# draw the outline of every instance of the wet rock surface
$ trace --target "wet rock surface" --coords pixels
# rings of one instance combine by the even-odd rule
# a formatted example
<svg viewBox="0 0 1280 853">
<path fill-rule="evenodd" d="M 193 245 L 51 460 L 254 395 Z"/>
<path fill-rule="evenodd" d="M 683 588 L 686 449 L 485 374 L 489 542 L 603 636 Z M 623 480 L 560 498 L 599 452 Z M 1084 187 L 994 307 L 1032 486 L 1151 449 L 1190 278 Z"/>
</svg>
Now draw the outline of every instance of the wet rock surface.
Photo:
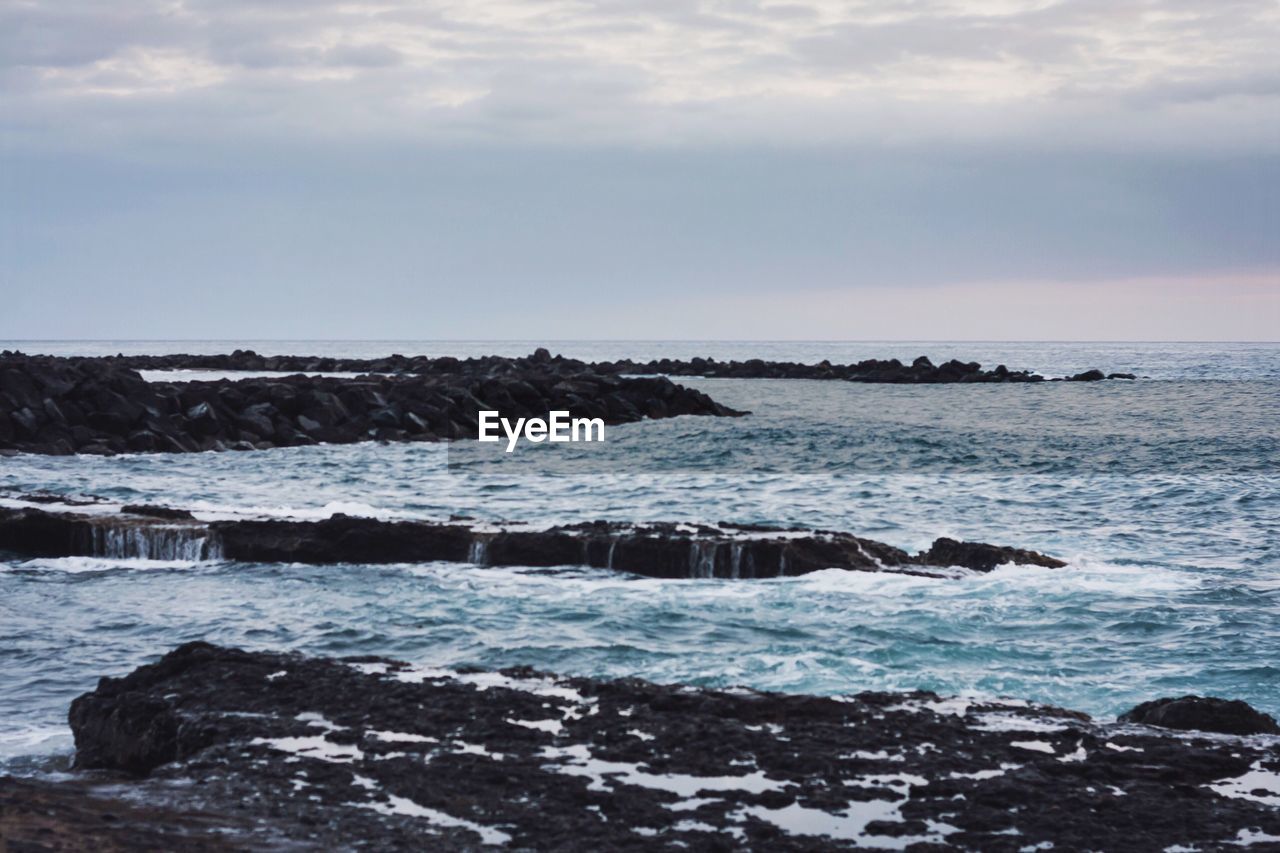
<svg viewBox="0 0 1280 853">
<path fill-rule="evenodd" d="M 1137 723 L 1179 730 L 1194 730 L 1239 735 L 1267 734 L 1280 736 L 1280 725 L 1269 715 L 1257 711 L 1246 703 L 1238 700 L 1226 700 L 1214 697 L 1185 696 L 1178 698 L 1163 698 L 1141 704 L 1120 717 L 1121 721 Z"/>
<path fill-rule="evenodd" d="M 340 358 L 309 356 L 263 356 L 251 350 L 237 350 L 230 354 L 204 355 L 179 354 L 102 357 L 103 362 L 140 370 L 208 369 L 213 370 L 399 373 L 430 375 L 483 375 L 514 370 L 586 371 L 601 374 L 700 376 L 727 378 L 784 378 L 827 379 L 879 383 L 908 383 L 1035 382 L 1046 381 L 1046 377 L 1026 370 L 1011 370 L 1003 365 L 984 370 L 980 364 L 952 359 L 938 365 L 922 355 L 907 365 L 897 359 L 870 359 L 850 364 L 833 364 L 827 360 L 816 364 L 754 359 L 743 361 L 722 361 L 711 358 L 600 361 L 590 362 L 553 355 L 543 347 L 524 358 L 493 356 L 466 358 L 392 355 L 384 358 Z M 1096 381 L 1106 379 L 1135 379 L 1133 373 L 1105 373 L 1094 369 L 1060 379 L 1067 381 Z"/>
<path fill-rule="evenodd" d="M 35 779 L 0 777 L 0 851 L 7 853 L 33 853 L 37 851 L 83 851 L 95 853 L 157 853 L 221 851 L 250 848 L 240 840 L 256 836 L 254 849 L 285 849 L 293 844 L 260 826 L 255 832 L 248 822 L 228 813 L 212 815 L 170 806 L 131 802 L 120 788 L 87 779 L 62 780 L 56 783 Z"/>
<path fill-rule="evenodd" d="M 582 369 L 505 360 L 491 369 L 351 378 L 300 376 L 188 382 L 147 382 L 123 359 L 33 357 L 0 353 L 0 451 L 49 454 L 247 450 L 315 444 L 369 441 L 427 441 L 476 437 L 479 410 L 496 410 L 509 419 L 546 416 L 552 410 L 568 411 L 572 417 L 597 418 L 611 425 L 683 415 L 734 416 L 744 414 L 720 405 L 705 394 L 659 377 L 628 378 Z"/>
<path fill-rule="evenodd" d="M 1034 551 L 938 538 L 928 551 L 913 555 L 893 546 L 841 532 L 665 523 L 636 525 L 600 521 L 541 529 L 524 529 L 521 525 L 479 527 L 456 522 L 386 521 L 338 514 L 320 521 L 246 519 L 202 522 L 185 510 L 150 506 L 125 506 L 123 512 L 50 511 L 35 507 L 0 507 L 0 549 L 35 557 L 90 556 L 159 559 L 223 559 L 255 563 L 288 562 L 318 564 L 408 563 L 441 561 L 496 566 L 585 566 L 663 578 L 710 578 L 747 579 L 802 575 L 827 568 L 947 577 L 962 569 L 987 572 L 1004 563 L 1060 568 L 1066 563 Z"/>
<path fill-rule="evenodd" d="M 868 693 L 832 698 L 559 677 L 522 668 L 493 672 L 435 670 L 371 658 L 333 660 L 248 652 L 192 642 L 121 679 L 108 679 L 73 703 L 70 718 L 77 745 L 78 786 L 101 784 L 100 797 L 121 797 L 154 815 L 154 832 L 164 832 L 170 811 L 189 833 L 199 817 L 230 847 L 259 848 L 287 841 L 306 849 L 473 849 L 499 845 L 538 850 L 663 849 L 1029 849 L 1157 851 L 1173 847 L 1212 849 L 1280 837 L 1280 760 L 1276 739 L 1176 734 L 1141 726 L 1096 723 L 1078 712 L 1013 703 L 942 699 L 930 693 Z M 53 800 L 0 782 L 0 822 L 26 796 Z"/>
</svg>

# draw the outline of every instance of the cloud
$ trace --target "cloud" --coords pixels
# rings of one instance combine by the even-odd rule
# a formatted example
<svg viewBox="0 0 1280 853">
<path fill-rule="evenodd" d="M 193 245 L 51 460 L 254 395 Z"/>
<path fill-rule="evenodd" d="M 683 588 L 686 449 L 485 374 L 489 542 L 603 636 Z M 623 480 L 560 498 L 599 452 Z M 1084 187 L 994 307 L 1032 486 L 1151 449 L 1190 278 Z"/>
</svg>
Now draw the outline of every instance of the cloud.
<svg viewBox="0 0 1280 853">
<path fill-rule="evenodd" d="M 1214 314 L 1209 281 L 1254 273 L 1275 284 L 1280 124 L 1280 6 L 1266 0 L 264 0 L 9 0 L 0 7 L 0 287 L 10 298 L 0 319 L 8 334 L 274 336 L 666 336 L 882 336 L 889 327 L 945 336 L 945 322 L 970 312 L 983 335 L 998 336 L 999 317 L 1029 318 L 1019 336 L 1086 336 L 1091 315 L 1113 337 L 1184 335 L 1197 312 L 1215 337 L 1256 336 L 1259 323 L 1274 321 L 1274 300 L 1236 301 Z M 1177 281 L 1189 307 L 1174 316 L 1154 282 Z"/>
<path fill-rule="evenodd" d="M 1270 127 L 1222 120 L 1222 98 L 1252 98 L 1254 113 L 1278 114 L 1280 11 L 1266 0 L 1057 0 L 915 0 L 911 3 L 736 0 L 441 0 L 294 0 L 267 3 L 244 0 L 15 0 L 0 9 L 0 127 L 10 142 L 69 144 L 100 138 L 200 138 L 230 124 L 237 134 L 306 134 L 318 127 L 359 137 L 453 143 L 521 140 L 537 144 L 828 144 L 883 138 L 932 141 L 954 137 L 1041 139 L 1062 145 L 1114 136 L 1118 145 L 1144 138 L 1168 142 L 1171 125 L 1186 146 L 1266 146 Z"/>
</svg>

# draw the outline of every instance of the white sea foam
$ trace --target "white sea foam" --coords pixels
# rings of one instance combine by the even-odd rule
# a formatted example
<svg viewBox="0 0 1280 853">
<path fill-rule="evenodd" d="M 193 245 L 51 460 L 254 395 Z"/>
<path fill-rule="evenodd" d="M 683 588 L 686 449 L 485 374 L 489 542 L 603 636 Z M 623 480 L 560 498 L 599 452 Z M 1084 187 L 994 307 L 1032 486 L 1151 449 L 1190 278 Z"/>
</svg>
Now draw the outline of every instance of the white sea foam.
<svg viewBox="0 0 1280 853">
<path fill-rule="evenodd" d="M 783 789 L 785 783 L 770 779 L 761 771 L 741 776 L 725 776 L 707 777 L 682 774 L 659 774 L 641 770 L 638 764 L 609 761 L 595 758 L 586 745 L 577 744 L 565 747 L 544 747 L 541 754 L 548 759 L 566 759 L 556 763 L 544 765 L 545 769 L 564 774 L 584 777 L 591 780 L 589 789 L 599 791 L 610 790 L 615 779 L 621 783 L 668 791 L 689 799 L 701 791 L 726 791 L 741 790 L 756 794 Z"/>
<path fill-rule="evenodd" d="M 502 688 L 559 699 L 581 705 L 593 704 L 595 700 L 586 698 L 576 689 L 562 685 L 549 678 L 515 678 L 495 672 L 461 673 L 439 667 L 412 667 L 394 672 L 394 678 L 405 683 L 419 683 L 433 679 L 449 679 L 472 685 L 481 690 Z"/>
<path fill-rule="evenodd" d="M 66 725 L 42 725 L 21 724 L 0 728 L 0 761 L 31 755 L 45 755 L 57 752 L 70 751 L 74 743 L 71 731 Z"/>
<path fill-rule="evenodd" d="M 404 743 L 439 743 L 438 739 L 432 737 L 411 733 L 389 731 L 369 730 L 365 734 L 379 740 L 387 742 Z"/>
<path fill-rule="evenodd" d="M 529 720 L 523 720 L 511 718 L 507 718 L 507 722 L 516 725 L 531 729 L 544 731 L 556 735 L 563 733 L 564 726 L 562 721 L 557 719 Z"/>
<path fill-rule="evenodd" d="M 135 571 L 158 571 L 197 568 L 208 563 L 196 560 L 174 559 L 152 559 L 117 557 L 76 557 L 40 558 L 14 563 L 0 563 L 0 572 L 29 571 L 55 571 L 73 574 L 122 570 Z"/>
<path fill-rule="evenodd" d="M 1051 743 L 1044 741 L 1011 741 L 1010 746 L 1026 750 L 1053 754 L 1057 751 Z"/>
<path fill-rule="evenodd" d="M 388 794 L 385 802 L 381 801 L 347 804 L 356 807 L 370 809 L 386 815 L 404 816 L 423 819 L 435 825 L 446 828 L 461 828 L 476 833 L 484 845 L 507 845 L 511 840 L 511 836 L 503 831 L 450 815 L 444 812 L 423 806 L 410 799 Z"/>
<path fill-rule="evenodd" d="M 850 802 L 843 811 L 835 813 L 803 806 L 796 802 L 781 808 L 768 808 L 761 806 L 743 806 L 733 813 L 733 818 L 740 820 L 747 815 L 772 823 L 788 834 L 807 836 L 825 836 L 840 840 L 847 840 L 882 849 L 904 849 L 913 844 L 946 842 L 944 837 L 959 830 L 945 823 L 928 821 L 929 834 L 922 836 L 885 836 L 869 834 L 866 827 L 873 822 L 901 822 L 900 807 L 905 800 L 874 800 Z"/>
<path fill-rule="evenodd" d="M 1223 796 L 1250 800 L 1272 806 L 1280 806 L 1280 772 L 1264 769 L 1259 761 L 1254 763 L 1248 772 L 1239 777 L 1231 778 L 1212 783 L 1208 787 Z"/>
<path fill-rule="evenodd" d="M 1280 843 L 1280 835 L 1276 835 L 1252 829 L 1241 829 L 1234 840 L 1226 842 L 1242 846 L 1250 846 L 1255 844 L 1268 843 Z"/>
<path fill-rule="evenodd" d="M 985 731 L 1002 732 L 1013 732 L 1052 733 L 1066 731 L 1069 727 L 1065 724 L 1057 720 L 1031 718 L 1014 714 L 998 712 L 987 712 L 978 715 L 974 728 Z"/>
<path fill-rule="evenodd" d="M 276 379 L 291 376 L 302 375 L 312 377 L 347 378 L 355 378 L 364 374 L 348 372 L 286 371 L 269 371 L 202 369 L 188 369 L 169 369 L 139 370 L 138 372 L 144 381 L 155 382 L 217 381 L 226 380 L 257 379 Z"/>
<path fill-rule="evenodd" d="M 347 763 L 363 759 L 363 751 L 353 745 L 332 743 L 322 735 L 274 738 L 254 738 L 249 745 L 264 745 L 279 751 L 293 754 L 297 756 L 316 759 L 336 763 Z"/>
</svg>

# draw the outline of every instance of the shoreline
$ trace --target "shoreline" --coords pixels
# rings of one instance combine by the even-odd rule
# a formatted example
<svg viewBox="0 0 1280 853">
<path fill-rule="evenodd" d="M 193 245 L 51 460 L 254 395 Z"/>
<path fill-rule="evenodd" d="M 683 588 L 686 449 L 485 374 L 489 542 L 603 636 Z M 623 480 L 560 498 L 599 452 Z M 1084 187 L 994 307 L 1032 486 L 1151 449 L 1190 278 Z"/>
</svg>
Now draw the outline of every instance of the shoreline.
<svg viewBox="0 0 1280 853">
<path fill-rule="evenodd" d="M 1021 702 L 948 699 L 929 693 L 867 693 L 835 698 L 550 675 L 523 667 L 497 671 L 425 669 L 382 658 L 327 659 L 189 643 L 122 678 L 108 678 L 72 704 L 70 719 L 77 741 L 77 771 L 58 781 L 0 779 L 0 825 L 13 839 L 42 830 L 108 849 L 122 838 L 209 841 L 239 849 L 288 844 L 306 849 L 437 844 L 464 850 L 504 844 L 530 849 L 766 846 L 772 849 L 901 849 L 912 844 L 1014 851 L 1046 842 L 1069 849 L 1148 850 L 1280 839 L 1280 759 L 1280 736 L 1163 729 L 1135 722 L 1099 723 L 1078 712 Z M 1242 708 L 1196 699 L 1194 722 L 1277 731 L 1274 721 Z M 1150 819 L 1177 813 L 1176 822 Z"/>
<path fill-rule="evenodd" d="M 1046 377 L 1032 371 L 1011 369 L 1002 364 L 986 370 L 977 362 L 952 359 L 936 365 L 924 354 L 907 364 L 896 358 L 881 359 L 873 358 L 846 364 L 831 363 L 827 358 L 815 363 L 763 359 L 727 360 L 699 356 L 686 359 L 658 358 L 642 362 L 629 358 L 589 361 L 552 354 L 541 346 L 528 356 L 406 356 L 398 354 L 377 358 L 287 355 L 263 356 L 251 350 L 238 349 L 228 354 L 202 354 L 67 356 L 32 355 L 27 357 L 64 359 L 143 371 L 188 370 L 416 375 L 481 375 L 509 369 L 537 369 L 615 375 L 720 378 L 799 378 L 861 382 L 930 384 L 988 382 L 1097 381 L 1108 379 L 1136 379 L 1133 373 L 1107 372 L 1095 368 L 1060 377 Z M 0 357 L 23 355 L 5 351 Z"/>
</svg>

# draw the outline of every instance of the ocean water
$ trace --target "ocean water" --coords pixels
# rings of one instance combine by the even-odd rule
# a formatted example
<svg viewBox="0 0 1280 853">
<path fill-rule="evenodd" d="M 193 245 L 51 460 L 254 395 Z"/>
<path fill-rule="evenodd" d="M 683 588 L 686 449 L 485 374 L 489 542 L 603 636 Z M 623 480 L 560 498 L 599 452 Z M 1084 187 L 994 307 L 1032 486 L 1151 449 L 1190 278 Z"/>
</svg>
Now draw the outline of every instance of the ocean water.
<svg viewBox="0 0 1280 853">
<path fill-rule="evenodd" d="M 951 580 L 828 571 L 796 579 L 660 581 L 581 569 L 501 569 L 451 564 L 323 567 L 98 559 L 0 560 L 0 761 L 16 771 L 52 766 L 70 752 L 66 705 L 104 674 L 121 674 L 188 639 L 324 654 L 384 654 L 424 664 L 531 665 L 561 672 L 834 694 L 871 689 L 914 689 L 1051 702 L 1107 718 L 1155 696 L 1195 692 L 1245 700 L 1280 715 L 1280 344 L 565 342 L 549 348 L 582 358 L 693 356 L 847 361 L 870 357 L 955 357 L 1058 375 L 1095 367 L 1151 377 L 1134 383 L 911 387 L 780 380 L 682 380 L 751 415 L 740 419 L 684 418 L 612 427 L 603 446 L 527 446 L 508 456 L 437 444 L 323 446 L 251 453 L 0 459 L 0 490 L 83 494 L 193 508 L 207 518 L 247 515 L 316 518 L 339 512 L 391 518 L 443 519 L 452 514 L 541 525 L 592 519 L 757 522 L 845 530 L 915 550 L 943 535 L 1044 550 L 1071 562 L 1064 570 L 1013 567 Z M 527 353 L 535 342 L 120 342 L 0 342 L 0 349 L 65 353 L 260 351 L 338 355 Z"/>
</svg>

